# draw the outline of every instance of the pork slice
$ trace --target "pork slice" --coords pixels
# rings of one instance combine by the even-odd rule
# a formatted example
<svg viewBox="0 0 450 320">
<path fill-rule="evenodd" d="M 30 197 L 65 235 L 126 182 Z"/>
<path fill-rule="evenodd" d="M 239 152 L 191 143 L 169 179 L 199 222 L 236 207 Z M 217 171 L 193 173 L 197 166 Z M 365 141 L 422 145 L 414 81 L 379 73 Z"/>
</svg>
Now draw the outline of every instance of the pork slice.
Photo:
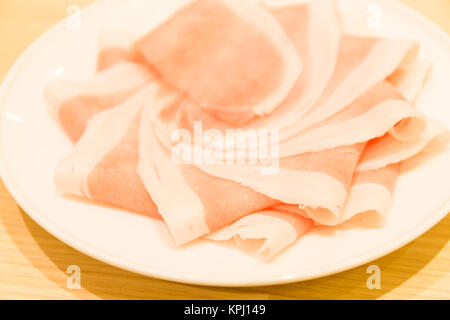
<svg viewBox="0 0 450 320">
<path fill-rule="evenodd" d="M 145 58 L 147 63 L 157 70 L 167 82 L 187 94 L 201 107 L 217 118 L 232 124 L 244 123 L 257 115 L 264 115 L 270 113 L 286 98 L 300 74 L 302 66 L 294 45 L 269 11 L 251 1 L 231 0 L 196 0 L 181 9 L 161 25 L 136 42 L 135 47 Z"/>
</svg>

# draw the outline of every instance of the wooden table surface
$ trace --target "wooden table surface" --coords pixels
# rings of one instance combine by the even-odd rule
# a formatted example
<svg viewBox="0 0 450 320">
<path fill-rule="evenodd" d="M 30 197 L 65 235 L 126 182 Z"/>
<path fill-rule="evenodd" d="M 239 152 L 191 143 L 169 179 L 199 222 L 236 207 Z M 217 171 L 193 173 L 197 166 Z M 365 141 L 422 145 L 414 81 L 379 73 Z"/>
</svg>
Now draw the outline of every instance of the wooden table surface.
<svg viewBox="0 0 450 320">
<path fill-rule="evenodd" d="M 320 279 L 288 285 L 251 288 L 220 288 L 193 286 L 168 282 L 145 277 L 115 268 L 85 255 L 64 244 L 45 231 L 22 211 L 0 181 L 0 299 L 195 299 L 450 299 L 450 247 L 449 243 L 450 223 L 450 215 L 418 239 L 393 253 L 370 263 L 381 268 L 381 290 L 369 290 L 366 285 L 368 264 L 346 272 Z M 25 48 L 46 29 L 67 15 L 67 7 L 74 4 L 81 6 L 88 4 L 93 0 L 0 0 L 0 80 L 4 77 L 10 66 Z M 401 0 L 433 20 L 450 34 L 450 0 Z M 81 289 L 68 289 L 66 285 L 68 276 L 66 272 L 69 265 L 79 265 L 82 271 Z"/>
</svg>

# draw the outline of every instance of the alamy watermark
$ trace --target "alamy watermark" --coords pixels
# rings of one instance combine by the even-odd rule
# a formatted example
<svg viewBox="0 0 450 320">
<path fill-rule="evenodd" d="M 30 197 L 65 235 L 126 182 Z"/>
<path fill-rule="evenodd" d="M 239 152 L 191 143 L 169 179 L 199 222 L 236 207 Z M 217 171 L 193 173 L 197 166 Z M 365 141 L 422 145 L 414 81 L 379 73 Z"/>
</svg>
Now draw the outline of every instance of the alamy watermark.
<svg viewBox="0 0 450 320">
<path fill-rule="evenodd" d="M 211 129 L 203 130 L 203 125 L 201 121 L 194 121 L 193 131 L 181 128 L 174 130 L 171 135 L 171 141 L 174 145 L 171 150 L 171 156 L 172 162 L 176 164 L 209 165 L 257 165 L 261 175 L 274 175 L 278 173 L 280 153 L 279 150 L 279 129 L 232 129 L 220 130 L 215 128 Z"/>
<path fill-rule="evenodd" d="M 367 288 L 371 290 L 375 290 L 373 289 L 380 290 L 381 288 L 381 270 L 379 266 L 375 265 L 370 265 L 369 267 L 368 265 L 366 272 L 367 274 L 371 274 L 368 278 L 366 282 Z"/>
<path fill-rule="evenodd" d="M 367 8 L 368 17 L 367 21 L 367 25 L 368 29 L 376 31 L 382 29 L 383 22 L 383 18 L 382 9 L 379 5 L 375 4 L 370 4 Z"/>
<path fill-rule="evenodd" d="M 77 265 L 70 265 L 69 267 L 68 265 L 66 272 L 69 276 L 66 281 L 66 285 L 68 289 L 73 290 L 81 289 L 81 270 L 79 266 Z"/>
<path fill-rule="evenodd" d="M 67 17 L 66 24 L 67 28 L 71 30 L 77 30 L 81 28 L 81 9 L 79 6 L 75 5 L 71 5 L 67 7 L 66 11 L 69 16 Z"/>
</svg>

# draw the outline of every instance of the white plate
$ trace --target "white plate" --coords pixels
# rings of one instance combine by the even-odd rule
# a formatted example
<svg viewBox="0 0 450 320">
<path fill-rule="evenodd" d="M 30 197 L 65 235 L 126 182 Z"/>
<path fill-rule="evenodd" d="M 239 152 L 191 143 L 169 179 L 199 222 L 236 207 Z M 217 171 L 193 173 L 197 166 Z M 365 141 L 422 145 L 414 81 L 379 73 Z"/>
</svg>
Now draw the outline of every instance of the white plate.
<svg viewBox="0 0 450 320">
<path fill-rule="evenodd" d="M 98 2 L 82 11 L 80 29 L 70 29 L 64 21 L 55 26 L 31 46 L 16 63 L 4 81 L 0 96 L 1 115 L 0 130 L 0 166 L 4 183 L 23 209 L 38 223 L 53 235 L 73 247 L 93 257 L 118 267 L 154 277 L 182 282 L 208 285 L 241 286 L 285 283 L 320 277 L 361 265 L 397 249 L 425 232 L 445 216 L 450 208 L 450 152 L 443 153 L 425 164 L 401 177 L 396 190 L 395 198 L 386 226 L 378 229 L 370 229 L 347 224 L 336 228 L 318 228 L 308 234 L 270 263 L 259 262 L 236 249 L 201 240 L 179 250 L 171 246 L 165 229 L 160 222 L 123 211 L 62 198 L 56 195 L 52 177 L 56 162 L 71 150 L 71 145 L 58 126 L 48 115 L 42 95 L 44 87 L 51 77 L 59 75 L 72 78 L 87 76 L 94 72 L 97 36 L 104 29 L 127 29 L 141 33 L 166 18 L 181 1 L 112 0 Z M 415 38 L 422 42 L 422 56 L 433 61 L 434 67 L 425 92 L 419 101 L 420 108 L 426 113 L 450 126 L 450 42 L 446 34 L 418 14 L 393 1 L 354 1 L 346 0 L 341 3 L 343 11 L 359 12 L 359 18 L 353 20 L 363 30 L 370 15 L 381 13 L 381 28 L 375 32 L 381 35 Z"/>
</svg>

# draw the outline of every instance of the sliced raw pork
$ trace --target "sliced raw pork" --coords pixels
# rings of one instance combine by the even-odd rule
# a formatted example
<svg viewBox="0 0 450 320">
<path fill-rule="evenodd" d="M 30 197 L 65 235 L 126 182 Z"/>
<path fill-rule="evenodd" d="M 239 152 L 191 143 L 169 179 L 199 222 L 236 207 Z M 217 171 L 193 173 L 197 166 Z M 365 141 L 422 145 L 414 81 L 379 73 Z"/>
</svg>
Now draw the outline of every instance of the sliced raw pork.
<svg viewBox="0 0 450 320">
<path fill-rule="evenodd" d="M 268 9 L 250 1 L 234 0 L 194 0 L 135 43 L 134 36 L 116 31 L 102 36 L 98 61 L 98 73 L 90 79 L 79 81 L 54 80 L 45 92 L 51 111 L 75 145 L 72 153 L 59 163 L 54 177 L 59 192 L 89 199 L 164 220 L 177 246 L 202 237 L 218 241 L 232 241 L 241 249 L 263 259 L 270 259 L 304 234 L 315 224 L 337 225 L 361 214 L 375 213 L 380 218 L 385 217 L 390 205 L 402 162 L 418 153 L 447 130 L 414 108 L 412 102 L 422 87 L 430 66 L 417 58 L 418 45 L 413 41 L 352 36 L 342 34 L 339 14 L 334 0 L 322 0 L 280 8 Z M 270 164 L 241 162 L 209 162 L 205 158 L 191 164 L 171 153 L 174 129 L 187 129 L 187 134 L 195 134 L 195 121 L 201 121 L 204 129 L 215 129 L 218 135 L 231 128 L 278 130 L 277 151 Z M 236 145 L 217 145 L 213 142 L 214 150 L 242 152 Z M 243 151 L 251 151 L 249 146 L 262 146 L 246 143 Z"/>
</svg>

